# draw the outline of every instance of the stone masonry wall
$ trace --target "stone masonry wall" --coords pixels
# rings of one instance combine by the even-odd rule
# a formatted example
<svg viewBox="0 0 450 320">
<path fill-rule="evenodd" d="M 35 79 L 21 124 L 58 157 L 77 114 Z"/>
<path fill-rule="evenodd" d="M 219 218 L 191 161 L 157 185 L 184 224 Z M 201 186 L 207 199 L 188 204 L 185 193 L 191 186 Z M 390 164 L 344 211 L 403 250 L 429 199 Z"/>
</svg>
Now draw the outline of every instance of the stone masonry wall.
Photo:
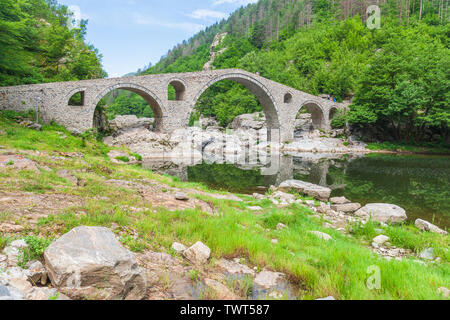
<svg viewBox="0 0 450 320">
<path fill-rule="evenodd" d="M 330 112 L 334 109 L 347 108 L 342 104 L 338 104 L 291 88 L 249 72 L 237 69 L 220 70 L 173 74 L 164 74 L 118 78 L 54 83 L 8 87 L 0 87 L 0 109 L 9 109 L 18 111 L 35 110 L 38 104 L 40 117 L 45 123 L 53 120 L 65 126 L 70 130 L 76 132 L 81 132 L 92 128 L 95 109 L 100 99 L 109 92 L 116 89 L 126 89 L 139 94 L 144 97 L 155 112 L 157 130 L 164 132 L 169 132 L 188 125 L 191 112 L 201 94 L 215 82 L 227 79 L 235 81 L 244 85 L 257 96 L 262 106 L 267 119 L 268 128 L 275 130 L 272 139 L 284 142 L 293 140 L 294 124 L 297 113 L 304 106 L 311 106 L 320 111 L 315 122 L 322 129 L 326 131 L 330 129 Z M 68 106 L 70 97 L 79 91 L 84 92 L 84 106 Z M 171 82 L 181 92 L 177 96 L 183 100 L 168 101 L 168 86 Z"/>
</svg>

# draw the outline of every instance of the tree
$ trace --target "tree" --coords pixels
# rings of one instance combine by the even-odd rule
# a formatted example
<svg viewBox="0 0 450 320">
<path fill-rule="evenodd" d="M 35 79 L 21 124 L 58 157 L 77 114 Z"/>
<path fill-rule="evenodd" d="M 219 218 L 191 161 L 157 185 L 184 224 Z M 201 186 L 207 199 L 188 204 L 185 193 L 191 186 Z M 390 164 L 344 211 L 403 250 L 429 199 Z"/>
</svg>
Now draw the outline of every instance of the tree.
<svg viewBox="0 0 450 320">
<path fill-rule="evenodd" d="M 263 47 L 265 40 L 265 29 L 264 25 L 260 22 L 256 22 L 254 26 L 251 33 L 251 41 L 252 45 L 259 49 L 261 49 Z"/>
</svg>

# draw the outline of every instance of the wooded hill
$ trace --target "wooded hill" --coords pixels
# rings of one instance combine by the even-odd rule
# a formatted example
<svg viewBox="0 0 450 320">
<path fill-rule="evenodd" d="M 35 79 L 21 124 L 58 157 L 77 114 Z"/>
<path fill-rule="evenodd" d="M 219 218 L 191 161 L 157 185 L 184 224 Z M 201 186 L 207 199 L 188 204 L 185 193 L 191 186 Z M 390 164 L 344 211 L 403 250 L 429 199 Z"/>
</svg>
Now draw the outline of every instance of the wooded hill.
<svg viewBox="0 0 450 320">
<path fill-rule="evenodd" d="M 404 141 L 446 143 L 449 137 L 450 110 L 449 101 L 449 46 L 448 1 L 436 0 L 399 0 L 385 1 L 339 0 L 262 0 L 236 11 L 229 18 L 210 27 L 174 48 L 154 66 L 146 70 L 141 74 L 199 71 L 209 59 L 209 47 L 216 33 L 228 32 L 228 36 L 215 50 L 227 49 L 214 60 L 214 68 L 240 68 L 252 72 L 259 72 L 262 76 L 312 94 L 330 94 L 338 100 L 353 99 L 352 111 L 348 114 L 337 115 L 332 124 L 340 128 L 348 121 L 356 128 L 361 126 L 371 139 Z M 227 125 L 237 115 L 261 110 L 259 104 L 247 90 L 238 84 L 222 81 L 203 94 L 197 105 L 197 118 L 202 114 L 216 117 L 222 125 Z M 371 30 L 366 25 L 366 8 L 373 3 L 381 7 L 381 28 Z"/>
<path fill-rule="evenodd" d="M 73 14 L 64 6 L 60 5 L 54 0 L 0 0 L 0 86 L 88 79 L 105 77 L 106 73 L 102 70 L 101 56 L 93 46 L 86 44 L 84 38 L 86 33 L 87 21 L 82 21 L 78 24 L 73 24 Z"/>
</svg>

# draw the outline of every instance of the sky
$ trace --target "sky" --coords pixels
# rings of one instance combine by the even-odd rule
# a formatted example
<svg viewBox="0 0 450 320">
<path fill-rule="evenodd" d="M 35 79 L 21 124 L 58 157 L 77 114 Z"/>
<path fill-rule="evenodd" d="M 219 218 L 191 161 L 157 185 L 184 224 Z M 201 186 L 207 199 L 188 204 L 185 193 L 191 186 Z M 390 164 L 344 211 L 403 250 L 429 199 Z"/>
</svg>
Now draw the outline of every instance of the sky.
<svg viewBox="0 0 450 320">
<path fill-rule="evenodd" d="M 86 41 L 98 48 L 103 57 L 103 66 L 110 77 L 119 77 L 142 68 L 150 63 L 155 64 L 165 54 L 177 44 L 189 38 L 206 27 L 224 18 L 228 18 L 231 13 L 241 6 L 257 2 L 257 0 L 58 0 L 62 4 L 68 6 L 77 19 L 88 19 Z"/>
</svg>

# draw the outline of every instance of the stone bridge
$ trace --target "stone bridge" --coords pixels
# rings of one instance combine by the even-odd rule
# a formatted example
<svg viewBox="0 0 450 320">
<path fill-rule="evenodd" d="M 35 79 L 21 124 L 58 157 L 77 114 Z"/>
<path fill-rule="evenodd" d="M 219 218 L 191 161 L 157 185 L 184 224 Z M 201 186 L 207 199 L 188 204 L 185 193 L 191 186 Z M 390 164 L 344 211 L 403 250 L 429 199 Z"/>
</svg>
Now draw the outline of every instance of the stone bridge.
<svg viewBox="0 0 450 320">
<path fill-rule="evenodd" d="M 46 122 L 53 120 L 75 132 L 82 132 L 94 127 L 94 116 L 99 101 L 108 93 L 117 89 L 129 90 L 142 96 L 151 107 L 155 115 L 155 127 L 157 131 L 169 133 L 176 129 L 188 126 L 190 116 L 197 101 L 203 92 L 216 82 L 223 80 L 232 80 L 245 86 L 257 97 L 262 106 L 267 119 L 269 138 L 273 141 L 283 142 L 292 141 L 294 137 L 294 125 L 297 114 L 301 108 L 306 107 L 312 116 L 314 126 L 325 131 L 330 130 L 330 121 L 335 112 L 339 109 L 345 108 L 345 105 L 332 102 L 297 90 L 246 71 L 235 69 L 220 70 L 173 74 L 157 74 L 153 75 L 53 83 L 7 87 L 0 87 L 0 109 L 9 109 L 19 111 L 38 110 L 40 119 Z M 168 100 L 168 85 L 174 86 L 176 93 L 176 100 Z M 81 99 L 80 105 L 69 105 L 69 101 L 76 93 Z"/>
</svg>

